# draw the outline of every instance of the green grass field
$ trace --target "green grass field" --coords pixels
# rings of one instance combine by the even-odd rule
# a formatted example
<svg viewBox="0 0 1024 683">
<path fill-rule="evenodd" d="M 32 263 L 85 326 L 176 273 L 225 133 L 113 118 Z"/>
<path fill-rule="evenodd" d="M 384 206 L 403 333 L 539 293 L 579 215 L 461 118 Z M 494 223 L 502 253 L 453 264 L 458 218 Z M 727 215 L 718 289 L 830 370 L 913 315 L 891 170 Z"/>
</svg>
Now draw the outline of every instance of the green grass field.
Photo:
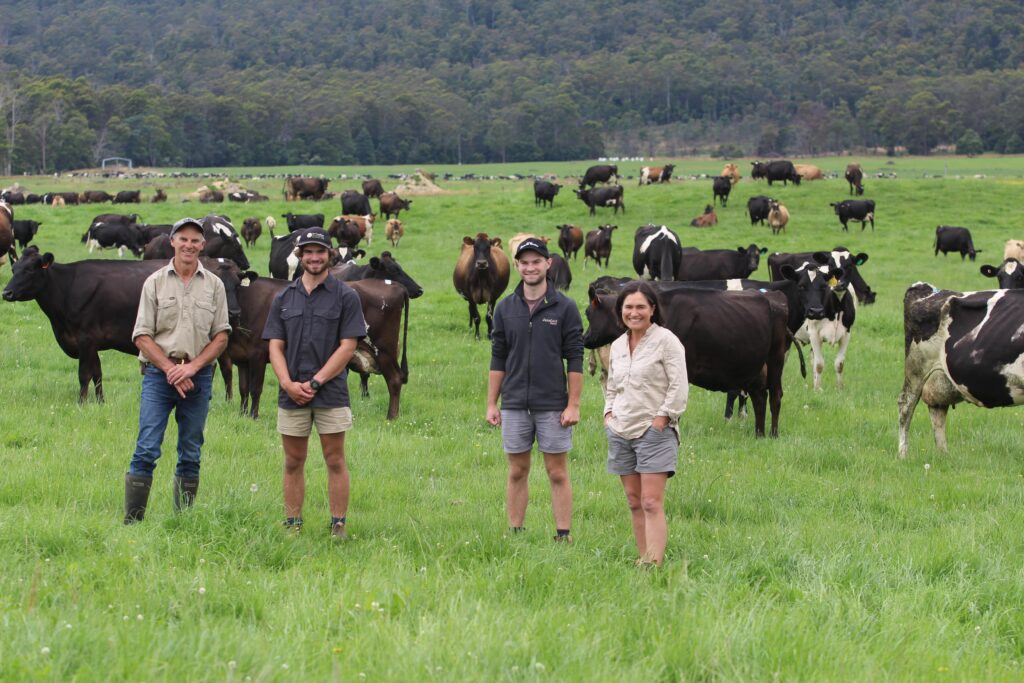
<svg viewBox="0 0 1024 683">
<path fill-rule="evenodd" d="M 908 459 L 896 459 L 896 400 L 902 381 L 902 295 L 917 279 L 960 290 L 991 288 L 977 267 L 1000 262 L 1004 239 L 1022 237 L 1022 158 L 865 160 L 867 173 L 894 171 L 897 179 L 866 178 L 866 197 L 877 201 L 877 230 L 843 232 L 828 203 L 848 197 L 843 178 L 783 188 L 743 179 L 712 230 L 687 226 L 711 199 L 710 181 L 685 179 L 642 189 L 626 181 L 626 216 L 603 210 L 593 219 L 566 186 L 551 209 L 534 208 L 530 181 L 438 182 L 447 193 L 415 197 L 396 256 L 427 292 L 412 304 L 409 377 L 397 422 L 386 422 L 387 392 L 380 377 L 370 378 L 371 399 L 363 400 L 351 381 L 356 425 L 346 444 L 352 480 L 348 543 L 330 543 L 324 469 L 314 445 L 307 469 L 306 530 L 296 539 L 282 533 L 281 448 L 274 424 L 276 384 L 270 371 L 258 422 L 240 418 L 218 378 L 206 435 L 202 485 L 195 510 L 175 516 L 171 504 L 174 428 L 170 427 L 145 524 L 122 527 L 123 476 L 135 443 L 140 385 L 137 361 L 122 353 L 104 352 L 106 404 L 77 404 L 76 362 L 62 354 L 37 303 L 0 303 L 4 350 L 0 357 L 0 680 L 473 680 L 813 680 L 1020 680 L 1024 675 L 1024 539 L 1024 470 L 1020 455 L 1021 412 L 960 406 L 948 419 L 949 453 L 935 451 L 926 409 L 915 415 Z M 861 272 L 879 296 L 876 305 L 860 308 L 847 358 L 846 389 L 837 392 L 828 349 L 823 391 L 815 393 L 790 356 L 778 440 L 754 440 L 752 418 L 723 422 L 724 396 L 694 388 L 682 425 L 681 468 L 668 487 L 669 544 L 666 565 L 657 572 L 638 572 L 626 504 L 617 479 L 605 473 L 600 385 L 588 375 L 571 464 L 575 503 L 572 546 L 555 545 L 544 466 L 534 468 L 526 534 L 509 537 L 504 519 L 505 464 L 498 433 L 483 422 L 489 343 L 472 339 L 465 305 L 450 280 L 462 236 L 482 231 L 507 239 L 520 230 L 556 237 L 554 225 L 617 223 L 610 274 L 631 275 L 632 233 L 645 222 L 666 223 L 689 245 L 725 249 L 756 243 L 776 252 L 827 249 L 840 245 L 871 255 Z M 242 181 L 276 199 L 263 205 L 183 206 L 177 199 L 204 181 L 17 179 L 30 190 L 166 188 L 171 202 L 138 207 L 146 222 L 168 222 L 217 207 L 234 219 L 295 211 L 334 215 L 339 205 L 279 202 L 281 180 Z M 100 207 L 16 207 L 16 217 L 43 220 L 37 243 L 63 263 L 88 257 L 79 239 Z M 931 253 L 934 228 L 939 223 L 969 226 L 982 253 L 975 264 Z M 756 193 L 778 196 L 793 214 L 786 234 L 775 237 L 745 217 L 745 200 Z M 442 172 L 580 174 L 587 162 L 426 169 Z M 572 297 L 584 307 L 587 283 L 605 271 L 573 262 Z M 719 172 L 720 161 L 679 160 L 676 176 Z M 255 269 L 267 273 L 267 235 L 248 253 Z M 841 173 L 847 158 L 815 161 Z M 389 248 L 380 230 L 369 253 Z M 331 176 L 361 169 L 314 169 Z M 633 176 L 640 163 L 620 165 Z M 356 186 L 335 180 L 330 190 Z"/>
</svg>

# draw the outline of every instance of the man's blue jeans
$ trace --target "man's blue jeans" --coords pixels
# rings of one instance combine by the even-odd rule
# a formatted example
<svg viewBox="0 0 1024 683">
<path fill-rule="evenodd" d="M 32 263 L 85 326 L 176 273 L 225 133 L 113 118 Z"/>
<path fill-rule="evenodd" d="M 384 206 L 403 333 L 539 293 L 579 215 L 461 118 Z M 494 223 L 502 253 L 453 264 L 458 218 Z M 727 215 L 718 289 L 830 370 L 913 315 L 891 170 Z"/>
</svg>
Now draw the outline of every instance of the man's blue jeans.
<svg viewBox="0 0 1024 683">
<path fill-rule="evenodd" d="M 161 447 L 170 414 L 173 408 L 178 428 L 178 459 L 176 473 L 179 477 L 195 478 L 199 477 L 201 448 L 204 441 L 203 433 L 211 399 L 212 389 L 213 365 L 205 367 L 192 378 L 194 386 L 183 399 L 174 387 L 168 383 L 165 374 L 157 368 L 147 365 L 144 370 L 140 405 L 139 430 L 136 448 L 129 469 L 131 475 L 151 477 L 161 453 Z"/>
</svg>

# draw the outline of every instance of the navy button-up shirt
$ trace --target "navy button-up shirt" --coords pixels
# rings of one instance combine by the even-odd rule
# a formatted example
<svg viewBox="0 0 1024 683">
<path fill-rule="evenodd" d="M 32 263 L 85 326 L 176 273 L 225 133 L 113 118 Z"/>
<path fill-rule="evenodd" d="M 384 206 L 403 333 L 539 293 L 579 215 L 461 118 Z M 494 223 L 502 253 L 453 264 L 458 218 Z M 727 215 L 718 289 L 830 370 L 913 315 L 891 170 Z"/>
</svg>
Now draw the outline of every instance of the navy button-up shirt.
<svg viewBox="0 0 1024 683">
<path fill-rule="evenodd" d="M 358 294 L 348 286 L 332 277 L 328 277 L 308 295 L 300 277 L 280 292 L 272 303 L 263 333 L 264 340 L 278 339 L 285 341 L 285 355 L 289 375 L 294 381 L 303 382 L 310 380 L 326 363 L 329 358 L 338 348 L 342 339 L 366 337 L 367 328 Z M 306 407 L 332 408 L 349 406 L 347 369 L 338 376 L 325 383 Z M 279 407 L 287 409 L 299 409 L 282 388 L 279 392 Z"/>
</svg>

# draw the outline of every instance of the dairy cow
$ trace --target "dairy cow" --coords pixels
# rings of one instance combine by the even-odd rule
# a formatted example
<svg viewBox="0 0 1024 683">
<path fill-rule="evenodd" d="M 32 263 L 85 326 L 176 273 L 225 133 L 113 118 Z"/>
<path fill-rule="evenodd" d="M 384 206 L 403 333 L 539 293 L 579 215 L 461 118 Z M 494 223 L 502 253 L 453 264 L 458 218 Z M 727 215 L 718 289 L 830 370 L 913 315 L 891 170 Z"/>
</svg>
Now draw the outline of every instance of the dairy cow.
<svg viewBox="0 0 1024 683">
<path fill-rule="evenodd" d="M 622 186 L 618 185 L 591 189 L 578 189 L 574 191 L 578 198 L 589 207 L 590 215 L 596 215 L 596 207 L 613 207 L 613 213 L 617 214 L 620 208 L 625 214 L 624 197 L 624 191 Z"/>
<path fill-rule="evenodd" d="M 639 277 L 654 280 L 674 280 L 676 272 L 682 255 L 681 246 L 678 236 L 666 226 L 646 225 L 637 228 L 634 238 L 633 267 Z"/>
<path fill-rule="evenodd" d="M 996 278 L 1000 289 L 1024 289 L 1024 265 L 1018 260 L 1014 258 L 1008 258 L 1003 261 L 998 268 L 991 265 L 985 265 L 981 266 L 980 271 L 985 277 Z"/>
<path fill-rule="evenodd" d="M 534 181 L 535 205 L 547 205 L 553 208 L 553 202 L 555 197 L 563 185 L 539 179 Z"/>
<path fill-rule="evenodd" d="M 874 220 L 875 204 L 874 200 L 844 200 L 837 203 L 831 203 L 835 214 L 839 219 L 843 227 L 843 231 L 848 231 L 848 222 L 852 220 L 862 223 L 862 231 L 866 228 L 865 223 L 870 222 L 873 231 L 875 226 Z"/>
<path fill-rule="evenodd" d="M 761 254 L 767 253 L 767 248 L 760 248 L 754 243 L 745 248 L 739 247 L 735 250 L 709 250 L 703 251 L 690 247 L 683 250 L 676 273 L 675 280 L 684 281 L 748 278 L 758 267 Z"/>
<path fill-rule="evenodd" d="M 1024 337 L 1021 333 L 1021 322 L 1024 318 L 1024 290 L 1001 290 L 964 293 L 940 289 L 919 281 L 907 289 L 904 299 L 905 364 L 903 386 L 899 398 L 899 457 L 904 458 L 908 452 L 909 428 L 917 403 L 923 400 L 928 407 L 936 445 L 940 450 L 947 450 L 945 424 L 949 408 L 963 401 L 985 408 L 1007 407 L 1024 404 Z"/>
<path fill-rule="evenodd" d="M 945 226 L 941 225 L 936 227 L 934 247 L 936 257 L 940 251 L 945 255 L 952 251 L 960 253 L 962 262 L 968 255 L 972 263 L 976 258 L 976 254 L 982 250 L 975 249 L 970 231 L 966 228 L 955 226 Z"/>
<path fill-rule="evenodd" d="M 475 330 L 476 339 L 480 339 L 480 316 L 477 308 L 477 304 L 486 304 L 486 313 L 487 335 L 490 340 L 492 332 L 494 307 L 508 285 L 510 270 L 510 262 L 501 247 L 502 242 L 500 237 L 490 238 L 484 233 L 478 233 L 475 238 L 468 236 L 464 237 L 453 275 L 453 283 L 456 290 L 468 303 L 470 324 Z"/>
</svg>

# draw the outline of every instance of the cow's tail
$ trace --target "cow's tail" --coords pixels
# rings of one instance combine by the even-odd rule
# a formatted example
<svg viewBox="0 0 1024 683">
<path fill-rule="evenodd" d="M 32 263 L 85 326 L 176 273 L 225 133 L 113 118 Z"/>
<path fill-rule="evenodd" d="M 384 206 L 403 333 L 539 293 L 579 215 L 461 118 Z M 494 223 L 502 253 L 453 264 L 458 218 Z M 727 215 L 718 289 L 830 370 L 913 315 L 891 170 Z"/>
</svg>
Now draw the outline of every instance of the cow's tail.
<svg viewBox="0 0 1024 683">
<path fill-rule="evenodd" d="M 407 359 L 407 347 L 408 325 L 410 302 L 410 298 L 407 292 L 404 299 L 404 322 L 403 331 L 402 354 L 400 365 L 402 383 L 405 384 L 408 382 L 408 377 L 409 373 Z"/>
<path fill-rule="evenodd" d="M 802 378 L 806 379 L 807 375 L 804 354 L 803 356 L 801 343 L 796 339 L 794 334 L 789 330 L 787 328 L 787 335 L 793 346 L 796 347 L 800 363 L 800 370 Z"/>
</svg>

